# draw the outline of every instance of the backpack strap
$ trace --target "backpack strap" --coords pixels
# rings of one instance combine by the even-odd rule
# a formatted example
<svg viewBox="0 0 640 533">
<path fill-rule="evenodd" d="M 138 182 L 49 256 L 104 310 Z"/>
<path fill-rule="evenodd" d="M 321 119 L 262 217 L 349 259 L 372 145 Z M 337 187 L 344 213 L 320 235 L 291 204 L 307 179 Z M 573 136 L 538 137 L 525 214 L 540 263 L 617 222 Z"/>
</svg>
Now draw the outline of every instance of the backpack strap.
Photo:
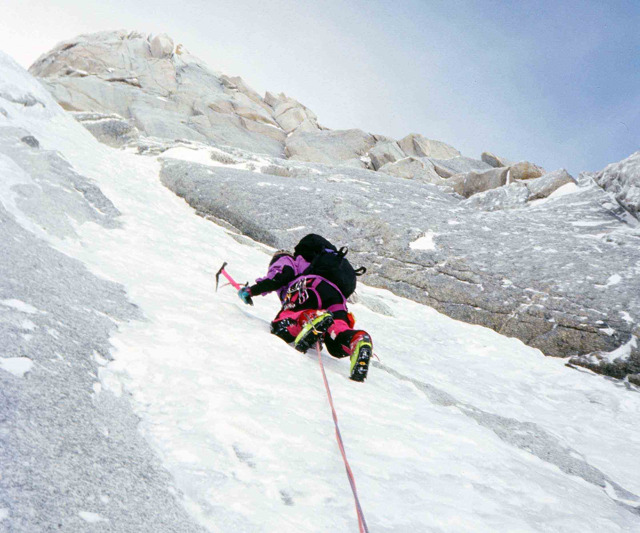
<svg viewBox="0 0 640 533">
<path fill-rule="evenodd" d="M 347 246 L 343 246 L 338 250 L 338 254 L 341 258 L 347 255 L 348 251 L 348 247 Z M 357 269 L 354 270 L 356 276 L 360 276 L 366 273 L 367 269 L 363 266 L 362 266 Z"/>
<path fill-rule="evenodd" d="M 308 266 L 300 275 L 313 275 L 314 268 L 318 262 L 324 254 L 335 254 L 342 258 L 346 254 L 346 250 L 341 256 L 341 251 L 337 251 L 327 248 L 316 255 Z"/>
<path fill-rule="evenodd" d="M 338 311 L 343 311 L 348 312 L 347 308 L 345 303 L 337 303 L 339 304 L 334 304 L 328 307 L 327 311 L 331 313 L 334 313 Z"/>
</svg>

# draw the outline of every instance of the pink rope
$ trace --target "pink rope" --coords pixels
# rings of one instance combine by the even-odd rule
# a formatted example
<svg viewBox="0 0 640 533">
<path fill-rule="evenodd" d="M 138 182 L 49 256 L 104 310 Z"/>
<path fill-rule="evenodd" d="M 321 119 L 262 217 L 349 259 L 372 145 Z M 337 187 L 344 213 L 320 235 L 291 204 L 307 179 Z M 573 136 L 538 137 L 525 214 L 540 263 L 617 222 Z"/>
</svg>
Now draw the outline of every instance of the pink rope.
<svg viewBox="0 0 640 533">
<path fill-rule="evenodd" d="M 316 349 L 321 370 L 331 409 L 335 427 L 337 441 L 343 459 L 355 502 L 356 512 L 357 512 L 359 529 L 360 533 L 369 533 L 361 506 L 359 501 L 354 477 L 347 459 L 341 435 L 338 424 L 338 421 L 329 385 L 323 364 L 321 354 L 320 344 L 316 342 Z"/>
</svg>

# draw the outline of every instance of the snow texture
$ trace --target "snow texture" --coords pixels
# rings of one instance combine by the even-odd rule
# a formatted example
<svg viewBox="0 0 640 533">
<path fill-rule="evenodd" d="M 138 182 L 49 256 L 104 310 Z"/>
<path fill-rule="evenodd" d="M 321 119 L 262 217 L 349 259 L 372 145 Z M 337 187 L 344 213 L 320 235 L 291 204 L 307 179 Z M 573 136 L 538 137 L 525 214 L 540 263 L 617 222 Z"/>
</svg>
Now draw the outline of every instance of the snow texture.
<svg viewBox="0 0 640 533">
<path fill-rule="evenodd" d="M 90 509 L 109 521 L 109 531 L 117 532 L 203 532 L 184 510 L 179 491 L 153 451 L 138 433 L 139 422 L 127 398 L 107 393 L 93 394 L 100 367 L 93 354 L 110 361 L 110 338 L 120 322 L 143 317 L 139 309 L 127 299 L 123 286 L 91 273 L 82 262 L 58 248 L 92 246 L 77 233 L 92 227 L 106 236 L 119 231 L 121 214 L 79 166 L 92 167 L 96 172 L 110 153 L 58 106 L 37 82 L 7 57 L 0 53 L 0 104 L 8 115 L 0 120 L 0 264 L 0 406 L 0 507 L 4 518 L 0 530 L 21 533 L 45 531 L 86 531 L 88 526 L 78 513 Z M 126 161 L 111 160 L 102 177 L 122 171 L 119 166 Z M 22 141 L 27 134 L 39 140 L 37 146 Z"/>
<path fill-rule="evenodd" d="M 84 521 L 89 523 L 108 522 L 105 518 L 96 513 L 85 511 L 78 512 L 78 516 L 84 520 Z"/>
<path fill-rule="evenodd" d="M 434 240 L 435 234 L 432 232 L 428 232 L 414 241 L 412 241 L 409 245 L 411 249 L 420 250 L 435 250 L 436 246 Z"/>
<path fill-rule="evenodd" d="M 25 374 L 30 371 L 33 365 L 33 361 L 26 357 L 10 357 L 6 358 L 2 358 L 0 361 L 0 369 L 8 372 L 18 377 L 24 377 Z"/>
<path fill-rule="evenodd" d="M 0 301 L 0 305 L 3 305 L 15 309 L 24 313 L 31 314 L 35 314 L 39 311 L 34 307 L 20 300 L 12 299 L 8 299 Z"/>
</svg>

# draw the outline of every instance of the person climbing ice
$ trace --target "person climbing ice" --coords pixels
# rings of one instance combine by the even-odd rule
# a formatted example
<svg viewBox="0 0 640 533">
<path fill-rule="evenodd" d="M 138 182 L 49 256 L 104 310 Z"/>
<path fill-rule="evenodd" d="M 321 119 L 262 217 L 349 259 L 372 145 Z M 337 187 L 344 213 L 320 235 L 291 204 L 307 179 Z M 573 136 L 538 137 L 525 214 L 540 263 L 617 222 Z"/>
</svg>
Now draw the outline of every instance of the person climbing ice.
<svg viewBox="0 0 640 533">
<path fill-rule="evenodd" d="M 255 285 L 241 287 L 237 293 L 244 303 L 249 304 L 254 296 L 267 294 L 276 291 L 282 303 L 282 308 L 271 323 L 271 332 L 304 353 L 318 342 L 325 344 L 330 354 L 337 358 L 350 357 L 350 379 L 361 382 L 366 379 L 373 348 L 371 337 L 366 331 L 354 329 L 355 320 L 347 307 L 347 298 L 355 291 L 356 277 L 367 270 L 363 267 L 355 271 L 345 256 L 347 252 L 346 248 L 338 249 L 321 235 L 309 234 L 302 238 L 296 246 L 293 253 L 283 250 L 276 252 L 270 262 L 267 275 L 256 280 Z"/>
</svg>

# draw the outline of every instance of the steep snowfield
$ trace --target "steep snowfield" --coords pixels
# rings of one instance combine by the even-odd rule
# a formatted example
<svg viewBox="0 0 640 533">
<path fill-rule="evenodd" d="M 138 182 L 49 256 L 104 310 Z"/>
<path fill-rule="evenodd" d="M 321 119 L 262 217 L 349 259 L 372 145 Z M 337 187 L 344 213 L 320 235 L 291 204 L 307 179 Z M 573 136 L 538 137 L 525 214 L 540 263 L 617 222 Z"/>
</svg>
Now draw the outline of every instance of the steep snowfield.
<svg viewBox="0 0 640 533">
<path fill-rule="evenodd" d="M 317 360 L 311 355 L 301 355 L 268 333 L 268 322 L 278 309 L 275 295 L 257 299 L 255 307 L 245 307 L 229 286 L 214 292 L 214 273 L 225 260 L 231 274 L 243 282 L 262 275 L 270 258 L 263 247 L 232 236 L 228 231 L 194 215 L 193 210 L 158 182 L 159 161 L 103 147 L 63 114 L 43 119 L 36 109 L 26 108 L 20 124 L 33 133 L 45 148 L 60 150 L 79 172 L 93 180 L 122 213 L 122 228 L 107 230 L 92 222 L 76 227 L 80 239 L 56 239 L 40 232 L 61 251 L 84 262 L 93 273 L 124 285 L 132 302 L 139 306 L 147 320 L 122 324 L 113 340 L 114 361 L 103 367 L 95 394 L 129 394 L 141 421 L 141 430 L 185 494 L 186 509 L 213 532 L 345 532 L 358 530 L 353 501 L 334 435 L 333 424 Z M 379 359 L 364 386 L 347 380 L 348 362 L 323 355 L 347 450 L 370 532 L 592 532 L 639 531 L 640 525 L 639 394 L 618 382 L 565 367 L 562 360 L 545 358 L 540 352 L 485 328 L 459 323 L 428 308 L 381 290 L 360 287 L 361 304 L 351 306 L 361 326 L 371 332 Z"/>
</svg>

